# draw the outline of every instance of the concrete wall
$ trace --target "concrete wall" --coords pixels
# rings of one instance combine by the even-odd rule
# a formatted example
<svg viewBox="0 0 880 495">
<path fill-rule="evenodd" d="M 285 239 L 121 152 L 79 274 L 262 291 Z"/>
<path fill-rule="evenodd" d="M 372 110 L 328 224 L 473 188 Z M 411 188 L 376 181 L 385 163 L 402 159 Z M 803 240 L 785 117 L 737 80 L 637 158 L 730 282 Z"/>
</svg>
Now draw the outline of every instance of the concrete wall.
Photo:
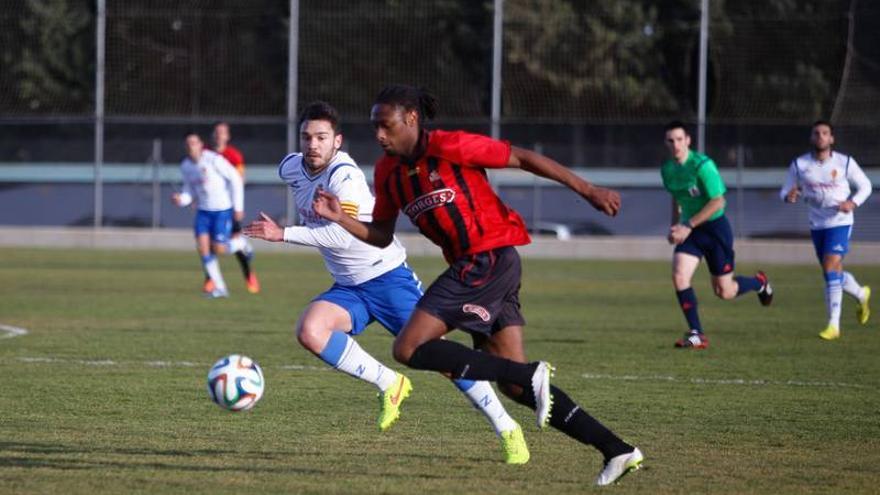
<svg viewBox="0 0 880 495">
<path fill-rule="evenodd" d="M 106 249 L 190 250 L 194 248 L 191 229 L 161 229 L 107 228 L 96 230 L 87 228 L 0 227 L 0 247 Z M 669 260 L 671 255 L 671 248 L 662 237 L 634 237 L 629 236 L 577 237 L 563 242 L 552 237 L 536 236 L 530 245 L 519 248 L 523 257 L 571 259 L 652 260 Z M 816 262 L 811 243 L 807 240 L 777 241 L 744 239 L 736 241 L 737 261 L 752 263 L 809 264 Z M 852 264 L 880 264 L 880 242 L 854 242 L 846 261 Z M 412 256 L 440 256 L 440 250 L 419 234 L 401 234 L 400 238 Z M 255 241 L 255 249 L 265 252 L 314 252 L 312 248 L 280 243 Z"/>
</svg>

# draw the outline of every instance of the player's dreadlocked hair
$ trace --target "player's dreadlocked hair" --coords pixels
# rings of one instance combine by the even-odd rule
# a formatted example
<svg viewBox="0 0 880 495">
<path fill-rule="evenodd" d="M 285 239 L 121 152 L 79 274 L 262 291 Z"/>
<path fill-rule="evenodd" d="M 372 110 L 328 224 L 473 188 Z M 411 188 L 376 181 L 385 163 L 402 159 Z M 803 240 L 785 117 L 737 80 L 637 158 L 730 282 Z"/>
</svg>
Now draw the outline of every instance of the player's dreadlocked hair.
<svg viewBox="0 0 880 495">
<path fill-rule="evenodd" d="M 406 85 L 395 84 L 387 86 L 381 90 L 375 101 L 375 104 L 386 104 L 399 106 L 407 110 L 416 110 L 420 117 L 420 124 L 433 119 L 437 112 L 437 101 L 435 97 L 424 89 Z"/>
<path fill-rule="evenodd" d="M 339 134 L 339 116 L 337 110 L 331 105 L 323 101 L 314 101 L 305 106 L 299 117 L 298 126 L 301 127 L 304 121 L 311 120 L 323 120 L 329 122 L 335 134 Z"/>
</svg>

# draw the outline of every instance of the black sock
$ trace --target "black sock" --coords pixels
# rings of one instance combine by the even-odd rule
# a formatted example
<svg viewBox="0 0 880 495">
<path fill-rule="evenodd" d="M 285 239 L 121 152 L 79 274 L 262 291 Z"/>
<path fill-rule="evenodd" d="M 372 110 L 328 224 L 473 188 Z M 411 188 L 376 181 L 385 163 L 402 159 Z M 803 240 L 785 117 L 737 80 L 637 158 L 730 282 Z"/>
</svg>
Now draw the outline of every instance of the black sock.
<svg viewBox="0 0 880 495">
<path fill-rule="evenodd" d="M 551 385 L 551 393 L 553 397 L 553 404 L 550 421 L 550 425 L 574 439 L 582 443 L 594 446 L 602 453 L 606 461 L 615 456 L 631 452 L 633 447 L 622 440 L 579 406 L 562 390 Z M 523 391 L 521 396 L 514 400 L 532 409 L 536 408 L 534 394 L 530 386 Z"/>
<path fill-rule="evenodd" d="M 595 446 L 604 456 L 606 461 L 616 456 L 631 452 L 634 447 L 623 441 L 596 419 L 591 416 L 571 399 L 566 393 L 554 386 L 551 386 L 551 393 L 553 397 L 553 404 L 550 421 L 551 425 L 571 437 L 585 444 Z"/>
<path fill-rule="evenodd" d="M 242 251 L 238 251 L 234 253 L 239 262 L 244 278 L 247 279 L 249 278 L 251 273 L 249 261 L 247 255 Z"/>
<path fill-rule="evenodd" d="M 679 303 L 688 324 L 690 330 L 695 330 L 700 333 L 704 333 L 700 321 L 697 306 L 697 300 L 693 288 L 689 287 L 689 288 L 676 292 Z"/>
<path fill-rule="evenodd" d="M 454 379 L 464 378 L 474 380 L 503 381 L 513 383 L 531 388 L 531 378 L 537 368 L 535 363 L 528 364 L 520 363 L 486 353 L 473 350 L 461 344 L 447 340 L 436 339 L 427 342 L 418 347 L 412 355 L 408 364 L 412 368 L 451 373 Z"/>
</svg>

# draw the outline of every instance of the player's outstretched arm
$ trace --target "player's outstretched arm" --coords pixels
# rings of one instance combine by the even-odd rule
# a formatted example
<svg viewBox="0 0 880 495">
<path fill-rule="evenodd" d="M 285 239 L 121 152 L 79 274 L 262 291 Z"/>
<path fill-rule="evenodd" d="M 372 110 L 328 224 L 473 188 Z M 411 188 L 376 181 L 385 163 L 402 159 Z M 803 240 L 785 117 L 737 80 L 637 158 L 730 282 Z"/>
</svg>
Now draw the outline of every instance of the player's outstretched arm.
<svg viewBox="0 0 880 495">
<path fill-rule="evenodd" d="M 539 176 L 553 180 L 571 189 L 588 201 L 593 207 L 609 216 L 615 216 L 619 211 L 621 204 L 620 196 L 617 191 L 597 186 L 582 179 L 554 160 L 542 155 L 526 149 L 512 146 L 508 167 L 515 168 L 520 168 Z"/>
<path fill-rule="evenodd" d="M 316 195 L 313 204 L 314 211 L 320 216 L 330 221 L 337 223 L 356 238 L 367 243 L 381 248 L 390 245 L 393 239 L 395 224 L 394 220 L 375 222 L 362 222 L 344 212 L 337 196 L 321 189 Z"/>
<path fill-rule="evenodd" d="M 260 219 L 254 221 L 242 228 L 242 233 L 247 236 L 272 242 L 279 242 L 283 240 L 283 228 L 276 223 L 273 219 L 264 212 L 260 212 Z"/>
</svg>

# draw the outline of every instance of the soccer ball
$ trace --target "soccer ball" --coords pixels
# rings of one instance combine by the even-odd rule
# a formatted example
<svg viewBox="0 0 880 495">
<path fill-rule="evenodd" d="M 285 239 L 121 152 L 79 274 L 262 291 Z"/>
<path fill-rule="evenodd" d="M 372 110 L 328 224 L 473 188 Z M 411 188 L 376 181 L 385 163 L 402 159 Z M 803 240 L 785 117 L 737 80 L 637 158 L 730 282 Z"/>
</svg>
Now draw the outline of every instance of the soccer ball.
<svg viewBox="0 0 880 495">
<path fill-rule="evenodd" d="M 209 395 L 212 401 L 225 409 L 237 412 L 251 409 L 263 395 L 265 383 L 262 371 L 258 364 L 247 356 L 232 354 L 217 361 L 209 371 L 207 385 Z"/>
</svg>

